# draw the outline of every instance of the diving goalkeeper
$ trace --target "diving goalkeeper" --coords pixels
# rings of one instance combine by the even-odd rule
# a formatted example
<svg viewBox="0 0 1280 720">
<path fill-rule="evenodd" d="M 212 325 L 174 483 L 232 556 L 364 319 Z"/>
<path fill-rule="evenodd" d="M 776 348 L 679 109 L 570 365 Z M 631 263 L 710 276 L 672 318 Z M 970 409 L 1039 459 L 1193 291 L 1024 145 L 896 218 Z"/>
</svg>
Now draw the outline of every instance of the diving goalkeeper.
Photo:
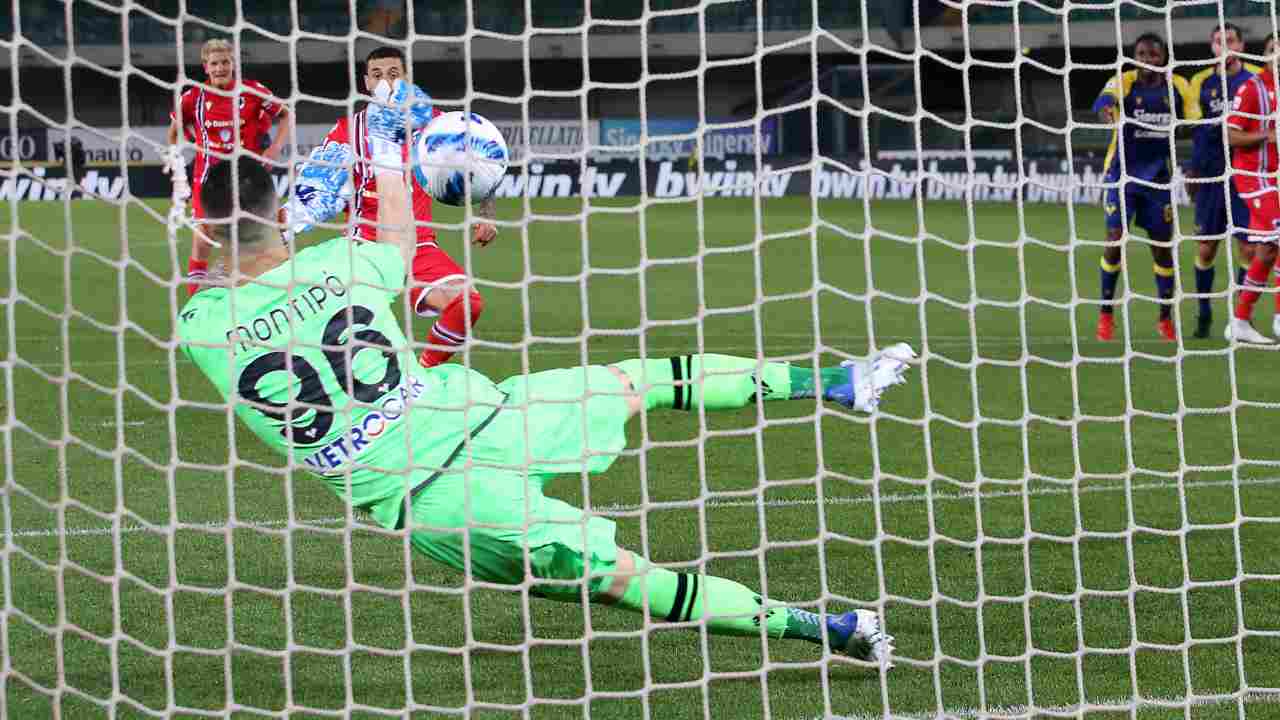
<svg viewBox="0 0 1280 720">
<path fill-rule="evenodd" d="M 413 549 L 479 580 L 510 585 L 529 582 L 533 596 L 579 603 L 584 582 L 589 600 L 671 621 L 704 623 L 712 634 L 795 639 L 828 644 L 832 651 L 888 664 L 894 645 L 871 610 L 822 615 L 774 603 L 731 579 L 661 569 L 615 543 L 615 523 L 543 494 L 543 485 L 557 473 L 604 472 L 626 445 L 625 423 L 642 410 L 735 409 L 765 402 L 822 398 L 866 412 L 874 411 L 883 389 L 901 382 L 912 352 L 907 345 L 820 371 L 738 357 L 702 354 L 560 369 L 509 378 L 498 384 L 461 365 L 419 366 L 391 309 L 404 287 L 415 244 L 402 165 L 403 122 L 398 111 L 375 104 L 368 116 L 378 195 L 378 243 L 338 237 L 289 255 L 273 226 L 278 204 L 270 176 L 255 162 L 238 159 L 214 166 L 202 190 L 208 221 L 233 260 L 225 287 L 208 287 L 187 302 L 176 325 L 184 350 L 253 432 L 296 465 L 318 475 L 337 494 L 385 528 L 407 529 Z M 405 96 L 403 82 L 392 97 L 384 84 L 375 95 L 392 104 Z"/>
</svg>

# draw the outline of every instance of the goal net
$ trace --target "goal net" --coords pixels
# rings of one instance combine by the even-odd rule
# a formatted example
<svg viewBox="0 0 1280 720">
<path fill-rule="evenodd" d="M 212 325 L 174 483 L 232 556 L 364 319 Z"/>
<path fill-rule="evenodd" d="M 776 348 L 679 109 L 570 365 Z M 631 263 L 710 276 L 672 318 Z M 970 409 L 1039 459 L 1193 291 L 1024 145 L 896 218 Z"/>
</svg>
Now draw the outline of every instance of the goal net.
<svg viewBox="0 0 1280 720">
<path fill-rule="evenodd" d="M 4 307 L 0 717 L 350 717 L 695 718 L 1268 717 L 1280 696 L 1279 454 L 1268 436 L 1277 412 L 1275 351 L 1220 339 L 1235 306 L 1242 244 L 1203 232 L 1182 176 L 1107 177 L 1114 130 L 1093 109 L 1101 89 L 1135 66 L 1134 40 L 1153 31 L 1168 45 L 1147 103 L 1172 102 L 1174 80 L 1215 66 L 1210 33 L 1227 21 L 1241 27 L 1248 61 L 1259 64 L 1278 19 L 1273 3 L 1220 0 L 1166 2 L 714 0 L 292 3 L 13 1 L 0 48 L 11 89 L 3 109 Z M 789 638 L 718 636 L 704 619 L 674 624 L 600 603 L 549 602 L 529 575 L 514 586 L 483 581 L 419 554 L 409 535 L 336 498 L 303 462 L 287 463 L 251 434 L 177 343 L 192 230 L 169 227 L 170 185 L 158 162 L 180 93 L 207 80 L 198 49 L 215 36 L 232 40 L 239 77 L 261 81 L 286 109 L 290 140 L 274 175 L 280 195 L 290 194 L 300 161 L 367 97 L 365 57 L 378 46 L 398 47 L 438 108 L 479 112 L 503 130 L 512 165 L 496 192 L 498 238 L 486 248 L 471 243 L 481 211 L 436 205 L 430 225 L 486 305 L 454 361 L 495 379 L 563 367 L 714 352 L 813 371 L 905 341 L 919 352 L 906 386 L 892 388 L 871 416 L 822 401 L 751 402 L 738 411 L 645 412 L 629 426 L 627 447 L 606 473 L 539 477 L 547 495 L 617 524 L 617 544 L 685 577 L 731 579 L 779 603 L 829 616 L 870 609 L 897 639 L 893 669 Z M 1123 222 L 1112 340 L 1097 339 L 1109 190 L 1137 182 L 1159 213 Z M 1136 117 L 1122 120 L 1166 145 L 1169 165 L 1186 167 L 1195 129 L 1223 121 Z M 399 301 L 399 322 L 417 355 L 436 321 Z M 1146 272 L 1149 255 L 1172 247 L 1171 299 Z M 341 217 L 293 240 L 300 249 L 349 231 Z M 1209 338 L 1193 338 L 1204 299 L 1213 316 Z M 1199 178 L 1200 194 L 1227 189 L 1227 174 Z M 1173 342 L 1157 333 L 1161 305 L 1172 309 Z M 1258 302 L 1256 327 L 1265 333 L 1274 291 Z M 1222 240 L 1211 262 L 1200 240 Z"/>
</svg>

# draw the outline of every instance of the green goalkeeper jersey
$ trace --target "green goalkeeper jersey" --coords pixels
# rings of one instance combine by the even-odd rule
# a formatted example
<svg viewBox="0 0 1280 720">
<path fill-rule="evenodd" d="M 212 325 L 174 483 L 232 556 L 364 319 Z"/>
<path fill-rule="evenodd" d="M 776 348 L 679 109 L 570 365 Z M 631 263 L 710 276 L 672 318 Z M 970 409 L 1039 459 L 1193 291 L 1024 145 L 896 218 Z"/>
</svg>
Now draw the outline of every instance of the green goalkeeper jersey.
<svg viewBox="0 0 1280 720">
<path fill-rule="evenodd" d="M 456 365 L 425 370 L 417 362 L 391 306 L 405 286 L 405 264 L 397 246 L 337 238 L 298 252 L 293 259 L 236 288 L 211 288 L 198 293 L 182 308 L 177 331 L 184 350 L 253 433 L 296 465 L 321 476 L 340 497 L 349 496 L 354 506 L 370 509 L 380 524 L 393 525 L 399 504 L 384 501 L 401 499 L 417 478 L 443 466 L 469 430 L 483 422 L 504 397 L 485 376 Z"/>
</svg>

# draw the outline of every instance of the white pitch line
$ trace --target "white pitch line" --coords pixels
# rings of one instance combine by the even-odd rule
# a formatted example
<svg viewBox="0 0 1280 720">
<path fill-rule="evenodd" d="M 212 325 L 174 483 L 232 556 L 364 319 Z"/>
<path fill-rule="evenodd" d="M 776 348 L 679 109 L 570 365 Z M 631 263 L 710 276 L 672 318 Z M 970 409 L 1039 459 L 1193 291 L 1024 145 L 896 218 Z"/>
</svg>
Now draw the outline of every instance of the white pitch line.
<svg viewBox="0 0 1280 720">
<path fill-rule="evenodd" d="M 998 718 L 1004 720 L 1037 718 L 1042 716 L 1077 717 L 1089 712 L 1110 713 L 1135 709 L 1146 710 L 1165 709 L 1173 711 L 1185 707 L 1204 707 L 1231 704 L 1239 702 L 1251 704 L 1280 704 L 1280 693 L 1272 691 L 1250 691 L 1239 697 L 1170 697 L 1108 698 L 1077 705 L 1037 706 L 992 706 L 982 709 L 972 707 L 944 708 L 934 712 L 904 713 L 863 713 L 852 715 L 829 716 L 829 720 L 930 720 L 951 719 L 964 720 L 986 718 Z"/>
<path fill-rule="evenodd" d="M 1045 496 L 1125 492 L 1124 485 L 1091 485 L 1078 488 L 1041 488 L 1023 491 L 1007 490 L 976 493 L 935 493 L 930 496 L 934 502 L 951 502 Z M 926 495 L 921 493 L 900 493 L 871 497 L 826 497 L 821 504 L 831 506 L 880 504 L 925 503 Z M 118 532 L 110 526 L 75 527 L 60 531 L 56 529 L 20 529 L 8 534 L 12 538 L 35 537 L 71 537 L 109 535 Z M 818 505 L 817 499 L 776 499 L 763 501 L 747 500 L 710 500 L 701 504 L 710 509 L 769 507 L 777 508 Z M 325 517 L 292 521 L 285 519 L 237 521 L 234 527 L 247 529 L 293 527 L 303 529 L 307 526 L 334 526 L 345 522 L 345 517 Z M 1280 477 L 1272 478 L 1193 482 L 1185 483 L 1182 487 L 1194 489 L 1237 486 L 1265 486 L 1280 485 Z M 589 512 L 597 514 L 620 514 L 633 512 L 647 508 L 662 510 L 673 509 L 672 504 L 656 508 L 639 504 L 592 505 Z M 1134 493 L 1179 490 L 1179 485 L 1168 483 L 1140 483 L 1129 486 Z M 119 534 L 146 532 L 162 533 L 174 530 L 175 526 L 163 525 L 152 527 L 134 524 L 121 526 Z M 197 523 L 183 523 L 175 529 L 222 530 L 233 526 L 225 521 L 210 521 Z M 683 501 L 687 507 L 697 507 L 700 503 L 693 501 Z"/>
</svg>

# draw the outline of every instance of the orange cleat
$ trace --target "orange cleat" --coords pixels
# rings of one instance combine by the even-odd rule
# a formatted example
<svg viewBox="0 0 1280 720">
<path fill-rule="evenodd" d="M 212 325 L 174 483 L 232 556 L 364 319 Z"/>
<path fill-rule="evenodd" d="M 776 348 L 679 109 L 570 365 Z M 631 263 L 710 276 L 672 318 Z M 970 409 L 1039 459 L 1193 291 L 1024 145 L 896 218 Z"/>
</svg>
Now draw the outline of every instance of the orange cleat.
<svg viewBox="0 0 1280 720">
<path fill-rule="evenodd" d="M 1099 341 L 1109 341 L 1113 340 L 1114 334 L 1114 316 L 1110 313 L 1100 313 L 1096 330 L 1096 336 Z"/>
<path fill-rule="evenodd" d="M 1176 332 L 1171 318 L 1167 318 L 1158 321 L 1157 326 L 1157 332 L 1166 340 L 1172 342 L 1177 342 L 1177 337 Z"/>
</svg>

